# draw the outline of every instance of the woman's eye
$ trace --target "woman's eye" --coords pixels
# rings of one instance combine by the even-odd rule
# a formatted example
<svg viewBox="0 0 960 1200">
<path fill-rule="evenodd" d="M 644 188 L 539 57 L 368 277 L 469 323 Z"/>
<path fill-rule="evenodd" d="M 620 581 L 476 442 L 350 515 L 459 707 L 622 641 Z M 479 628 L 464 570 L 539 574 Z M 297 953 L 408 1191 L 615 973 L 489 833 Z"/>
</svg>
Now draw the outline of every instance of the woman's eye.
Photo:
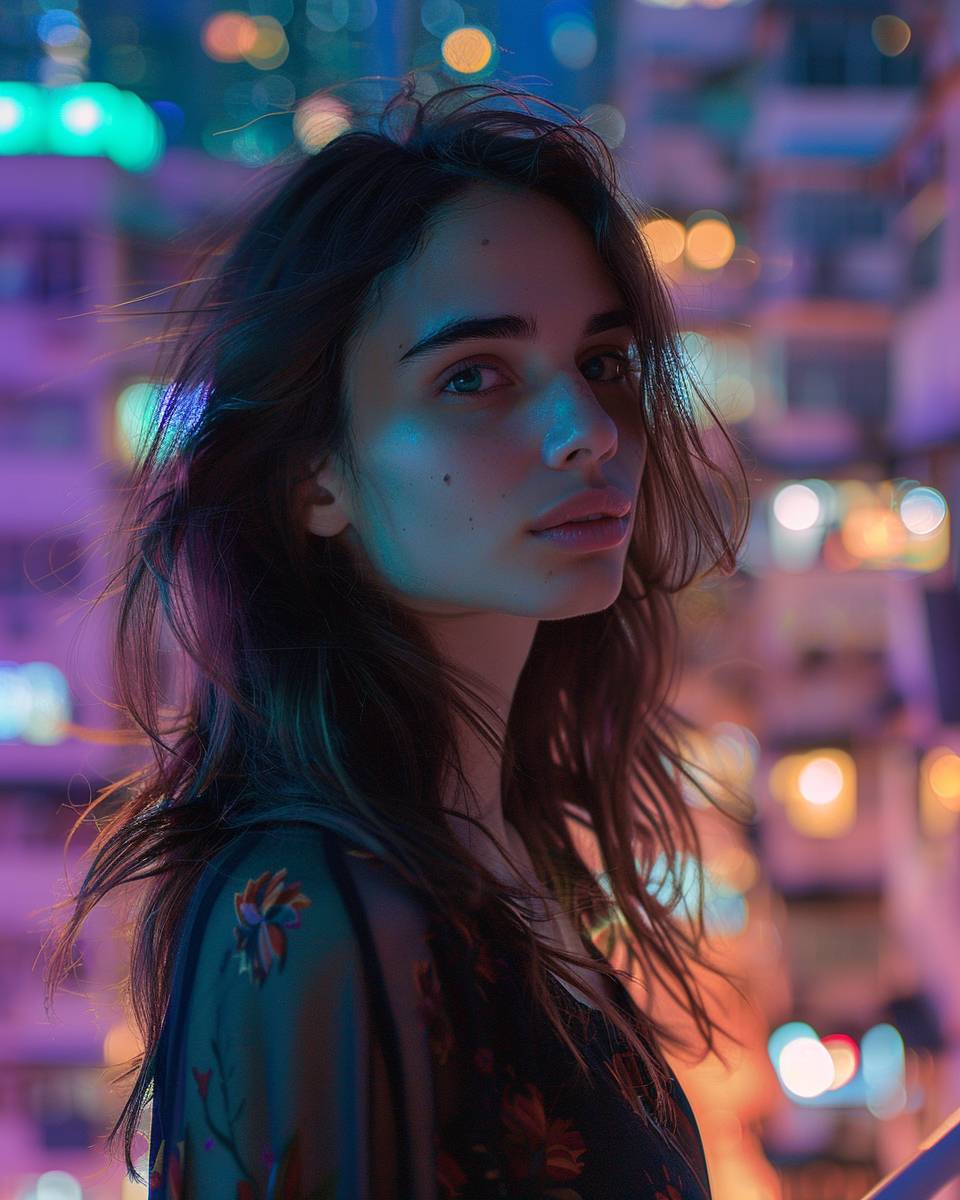
<svg viewBox="0 0 960 1200">
<path fill-rule="evenodd" d="M 480 395 L 497 390 L 496 387 L 486 387 L 472 386 L 479 382 L 480 373 L 484 371 L 499 372 L 499 368 L 493 364 L 477 361 L 460 364 L 447 378 L 441 389 L 442 393 L 453 395 Z M 628 354 L 619 352 L 604 352 L 590 356 L 584 364 L 598 363 L 602 364 L 604 360 L 611 360 L 617 369 L 616 374 L 606 378 L 602 377 L 602 365 L 600 373 L 586 376 L 591 382 L 614 383 L 626 379 L 630 373 L 630 360 Z M 461 380 L 467 380 L 466 387 L 447 390 Z"/>
<path fill-rule="evenodd" d="M 451 374 L 447 376 L 446 381 L 441 391 L 448 394 L 461 395 L 481 394 L 497 389 L 490 387 L 483 388 L 471 386 L 479 380 L 478 379 L 483 371 L 497 372 L 499 370 L 491 364 L 477 362 L 462 364 Z M 465 378 L 468 382 L 467 387 L 462 390 L 447 391 L 450 385 Z"/>
</svg>

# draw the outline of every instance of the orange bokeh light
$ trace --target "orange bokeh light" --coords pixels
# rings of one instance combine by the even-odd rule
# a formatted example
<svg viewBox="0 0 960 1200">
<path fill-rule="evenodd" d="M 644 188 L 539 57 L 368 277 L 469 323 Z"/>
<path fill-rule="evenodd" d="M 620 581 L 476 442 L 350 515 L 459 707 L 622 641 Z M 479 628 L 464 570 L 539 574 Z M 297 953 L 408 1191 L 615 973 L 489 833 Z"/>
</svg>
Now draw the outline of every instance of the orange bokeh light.
<svg viewBox="0 0 960 1200">
<path fill-rule="evenodd" d="M 257 25 L 251 17 L 243 13 L 235 11 L 223 11 L 215 14 L 206 22 L 202 30 L 201 39 L 205 53 L 214 60 L 224 62 L 239 62 L 253 49 L 257 42 L 259 31 Z"/>
<path fill-rule="evenodd" d="M 493 47 L 489 37 L 481 29 L 465 26 L 454 30 L 445 37 L 441 46 L 441 55 L 446 64 L 461 74 L 475 73 L 486 67 L 493 54 Z"/>
</svg>

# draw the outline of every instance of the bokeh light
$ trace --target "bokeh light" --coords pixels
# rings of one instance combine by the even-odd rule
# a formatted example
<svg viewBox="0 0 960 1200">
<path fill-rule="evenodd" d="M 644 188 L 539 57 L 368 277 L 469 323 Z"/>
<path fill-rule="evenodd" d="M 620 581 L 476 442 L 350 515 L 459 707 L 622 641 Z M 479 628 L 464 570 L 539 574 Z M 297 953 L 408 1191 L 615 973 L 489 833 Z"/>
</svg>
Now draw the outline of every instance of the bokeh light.
<svg viewBox="0 0 960 1200">
<path fill-rule="evenodd" d="M 494 49 L 493 39 L 482 29 L 475 26 L 463 26 L 449 33 L 443 40 L 441 47 L 441 55 L 446 65 L 459 74 L 474 74 L 481 71 L 490 63 Z"/>
<path fill-rule="evenodd" d="M 570 70 L 583 70 L 593 62 L 597 49 L 597 36 L 593 20 L 589 14 L 581 11 L 568 11 L 550 20 L 548 38 L 551 51 L 558 64 Z"/>
<path fill-rule="evenodd" d="M 378 10 L 377 0 L 352 0 L 350 15 L 346 24 L 346 29 L 352 33 L 361 32 L 370 28 L 376 19 Z"/>
<path fill-rule="evenodd" d="M 92 133 L 104 123 L 105 115 L 102 107 L 94 100 L 88 97 L 76 97 L 63 105 L 60 111 L 60 119 L 67 130 L 79 136 L 84 136 Z"/>
<path fill-rule="evenodd" d="M 202 29 L 201 40 L 205 53 L 214 60 L 224 62 L 239 62 L 256 44 L 259 32 L 253 18 L 247 14 L 236 11 L 221 11 L 208 18 Z"/>
<path fill-rule="evenodd" d="M 254 82 L 250 90 L 250 102 L 257 111 L 262 112 L 291 109 L 296 99 L 296 89 L 292 80 L 280 73 L 271 73 L 262 77 Z"/>
<path fill-rule="evenodd" d="M 335 33 L 346 27 L 350 14 L 349 0 L 307 0 L 305 11 L 308 21 L 318 30 L 323 33 Z"/>
<path fill-rule="evenodd" d="M 272 70 L 284 63 L 289 55 L 289 45 L 284 28 L 277 19 L 267 16 L 258 16 L 253 18 L 256 34 L 254 42 L 241 53 L 244 60 L 258 70 Z"/>
<path fill-rule="evenodd" d="M 306 98 L 296 107 L 293 120 L 294 133 L 301 146 L 309 153 L 316 153 L 336 137 L 351 127 L 350 112 L 347 106 L 337 98 L 326 95 L 314 95 Z"/>
<path fill-rule="evenodd" d="M 46 11 L 37 19 L 37 36 L 43 42 L 50 44 L 57 44 L 55 39 L 58 30 L 69 29 L 79 30 L 82 26 L 82 22 L 76 13 L 63 8 L 54 8 Z"/>
<path fill-rule="evenodd" d="M 902 1036 L 893 1025 L 882 1023 L 868 1029 L 861 1039 L 862 1072 L 868 1095 L 868 1106 L 875 1115 L 892 1115 L 902 1106 L 904 1071 L 904 1045 Z"/>
<path fill-rule="evenodd" d="M 791 483 L 780 488 L 775 494 L 772 507 L 774 516 L 781 526 L 792 531 L 803 531 L 814 527 L 821 519 L 822 511 L 820 499 L 814 490 L 806 483 Z"/>
<path fill-rule="evenodd" d="M 798 773 L 798 788 L 801 795 L 808 803 L 818 805 L 832 804 L 840 796 L 843 786 L 843 774 L 838 763 L 826 757 L 817 757 L 809 761 Z"/>
<path fill-rule="evenodd" d="M 836 838 L 848 833 L 855 823 L 857 806 L 857 768 L 854 758 L 845 751 L 831 747 L 782 756 L 771 767 L 768 783 L 771 798 L 784 806 L 788 821 L 798 833 L 810 838 Z"/>
<path fill-rule="evenodd" d="M 752 381 L 744 375 L 734 372 L 727 372 L 717 377 L 715 389 L 716 404 L 724 420 L 730 424 L 745 420 L 756 410 L 756 393 Z"/>
<path fill-rule="evenodd" d="M 443 38 L 452 31 L 464 25 L 465 17 L 464 10 L 456 0 L 424 0 L 420 8 L 420 17 L 422 26 L 430 33 L 437 38 Z"/>
<path fill-rule="evenodd" d="M 677 220 L 670 218 L 657 218 L 644 223 L 642 230 L 644 237 L 656 263 L 661 266 L 676 260 L 683 254 L 686 236 L 684 226 Z"/>
<path fill-rule="evenodd" d="M 710 217 L 696 221 L 688 229 L 686 235 L 686 257 L 691 264 L 703 270 L 715 270 L 724 266 L 731 258 L 736 247 L 736 240 L 733 232 L 728 223 L 721 219 Z"/>
<path fill-rule="evenodd" d="M 947 504 L 943 495 L 935 489 L 927 486 L 917 486 L 909 489 L 902 497 L 899 504 L 899 516 L 904 526 L 909 532 L 918 536 L 925 536 L 935 531 L 945 520 L 947 513 Z"/>
<path fill-rule="evenodd" d="M 757 859 L 746 847 L 732 844 L 710 857 L 707 866 L 716 878 L 742 893 L 748 892 L 757 882 L 760 874 L 760 867 Z"/>
<path fill-rule="evenodd" d="M 161 155 L 165 142 L 163 126 L 155 112 L 134 93 L 120 90 L 107 82 L 68 83 L 53 89 L 18 83 L 0 84 L 0 155 L 43 154 L 109 157 L 126 170 L 141 171 L 150 168 Z"/>
<path fill-rule="evenodd" d="M 798 1096 L 808 1098 L 818 1096 L 830 1088 L 834 1079 L 834 1068 L 832 1056 L 818 1038 L 801 1036 L 793 1039 L 781 1050 L 777 1064 L 779 1076 L 785 1087 Z"/>
<path fill-rule="evenodd" d="M 131 462 L 139 458 L 146 449 L 146 444 L 158 417 L 161 394 L 160 386 L 148 380 L 139 380 L 128 385 L 121 390 L 116 402 L 116 437 L 121 459 Z"/>
<path fill-rule="evenodd" d="M 63 740 L 63 724 L 72 719 L 72 707 L 67 682 L 60 669 L 48 662 L 38 661 L 19 664 L 11 661 L 0 661 L 0 741 L 19 739 L 34 745 L 49 745 Z"/>
<path fill-rule="evenodd" d="M 672 861 L 664 854 L 660 854 L 652 865 L 646 888 L 662 905 L 675 904 L 674 915 L 685 921 L 691 921 L 698 908 L 698 894 L 702 882 L 704 897 L 704 922 L 709 933 L 716 936 L 737 937 L 746 927 L 748 907 L 746 899 L 737 888 L 714 876 L 710 869 L 693 857 L 676 855 Z"/>
<path fill-rule="evenodd" d="M 893 14 L 884 14 L 875 18 L 871 25 L 871 35 L 875 46 L 882 54 L 888 57 L 895 57 L 902 53 L 910 43 L 912 32 L 906 21 Z"/>
<path fill-rule="evenodd" d="M 605 104 L 594 104 L 585 109 L 581 116 L 583 123 L 601 137 L 609 149 L 617 148 L 623 141 L 626 133 L 626 121 L 621 111 L 613 105 Z"/>
<path fill-rule="evenodd" d="M 858 506 L 847 513 L 841 527 L 841 538 L 845 551 L 866 563 L 876 561 L 883 565 L 889 559 L 901 554 L 906 547 L 907 533 L 901 520 L 896 513 L 878 504 Z"/>
<path fill-rule="evenodd" d="M 53 1170 L 42 1173 L 36 1182 L 32 1200 L 83 1200 L 83 1190 L 78 1180 L 71 1173 L 61 1170 Z"/>
<path fill-rule="evenodd" d="M 0 96 L 0 134 L 8 133 L 17 127 L 24 118 L 24 109 L 22 104 L 11 96 Z"/>
<path fill-rule="evenodd" d="M 119 1066 L 125 1064 L 143 1051 L 142 1041 L 126 1021 L 122 1020 L 111 1026 L 104 1038 L 102 1051 L 103 1061 L 106 1066 Z"/>
<path fill-rule="evenodd" d="M 938 840 L 950 838 L 960 826 L 960 758 L 954 749 L 945 745 L 938 745 L 924 753 L 919 763 L 918 784 L 918 795 L 919 823 L 925 837 Z"/>
<path fill-rule="evenodd" d="M 927 778 L 931 789 L 946 807 L 960 812 L 960 756 L 946 748 L 940 748 L 929 757 L 927 768 Z"/>
<path fill-rule="evenodd" d="M 15 82 L 0 84 L 0 154 L 22 154 L 40 151 L 45 145 L 48 120 L 48 109 L 45 92 L 31 84 Z"/>
<path fill-rule="evenodd" d="M 858 1069 L 860 1058 L 859 1049 L 855 1040 L 847 1034 L 831 1034 L 820 1039 L 833 1060 L 834 1078 L 829 1090 L 834 1091 L 844 1086 L 854 1078 Z"/>
</svg>

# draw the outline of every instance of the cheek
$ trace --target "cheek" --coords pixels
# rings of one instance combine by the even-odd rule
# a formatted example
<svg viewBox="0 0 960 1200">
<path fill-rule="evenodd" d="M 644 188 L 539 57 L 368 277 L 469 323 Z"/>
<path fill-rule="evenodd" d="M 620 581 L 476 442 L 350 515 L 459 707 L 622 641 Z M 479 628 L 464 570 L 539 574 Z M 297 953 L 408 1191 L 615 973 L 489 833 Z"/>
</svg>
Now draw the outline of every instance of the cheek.
<svg viewBox="0 0 960 1200">
<path fill-rule="evenodd" d="M 476 520 L 508 502 L 530 471 L 529 457 L 522 454 L 520 440 L 502 430 L 488 436 L 420 436 L 394 440 L 380 457 L 381 474 L 388 483 L 386 490 L 394 506 L 415 505 L 420 512 L 435 514 L 439 524 L 462 522 L 469 514 Z"/>
</svg>

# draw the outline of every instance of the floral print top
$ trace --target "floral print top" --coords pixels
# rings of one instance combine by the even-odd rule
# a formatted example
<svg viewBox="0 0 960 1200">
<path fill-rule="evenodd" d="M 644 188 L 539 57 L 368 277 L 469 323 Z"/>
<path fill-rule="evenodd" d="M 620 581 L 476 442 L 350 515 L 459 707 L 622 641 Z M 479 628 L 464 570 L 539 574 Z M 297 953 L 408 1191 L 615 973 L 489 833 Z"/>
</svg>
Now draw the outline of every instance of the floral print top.
<svg viewBox="0 0 960 1200">
<path fill-rule="evenodd" d="M 576 1042 L 594 1070 L 591 1087 L 544 1016 L 524 1000 L 515 969 L 496 941 L 467 919 L 433 917 L 386 863 L 321 826 L 299 822 L 247 830 L 208 864 L 185 919 L 165 1025 L 154 1061 L 149 1163 L 150 1200 L 711 1200 L 708 1172 L 694 1115 L 674 1075 L 671 1080 L 683 1119 L 661 1138 L 638 1116 L 646 1077 L 642 1065 L 598 1011 L 579 1002 L 555 979 L 558 999 L 566 1004 Z M 637 1012 L 625 988 L 616 984 L 622 1008 Z"/>
</svg>

